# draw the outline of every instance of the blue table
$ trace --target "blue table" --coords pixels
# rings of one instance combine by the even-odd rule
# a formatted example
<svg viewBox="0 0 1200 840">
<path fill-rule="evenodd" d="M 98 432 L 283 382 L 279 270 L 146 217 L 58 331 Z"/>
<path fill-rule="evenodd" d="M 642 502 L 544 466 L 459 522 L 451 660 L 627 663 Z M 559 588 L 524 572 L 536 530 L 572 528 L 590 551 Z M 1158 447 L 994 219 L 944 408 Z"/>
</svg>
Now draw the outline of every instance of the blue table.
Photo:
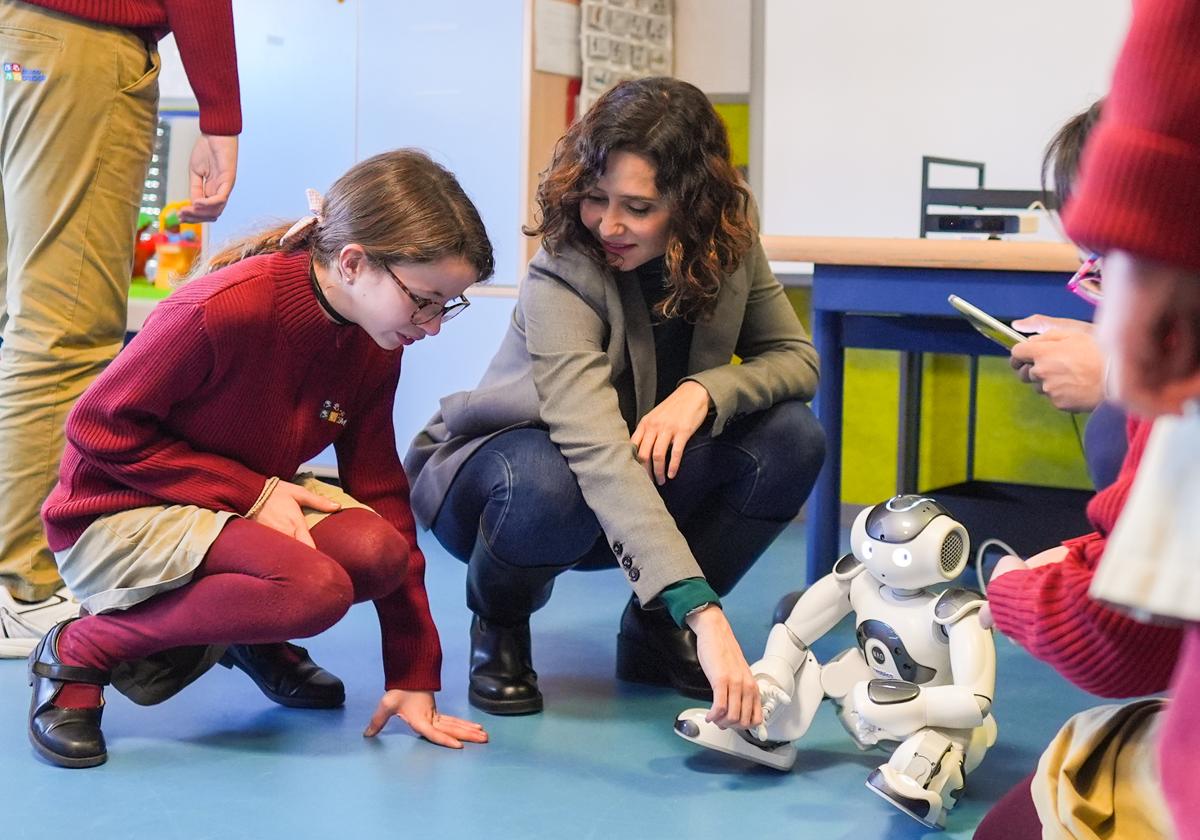
<svg viewBox="0 0 1200 840">
<path fill-rule="evenodd" d="M 809 584 L 829 571 L 839 552 L 844 360 L 847 347 L 903 351 L 900 424 L 901 434 L 901 464 L 897 492 L 915 492 L 920 395 L 920 355 L 924 352 L 1006 356 L 1005 350 L 980 335 L 946 303 L 953 292 L 1006 322 L 1035 312 L 1090 321 L 1094 309 L 1063 287 L 1080 260 L 1072 245 L 978 240 L 910 240 L 765 236 L 763 240 L 770 259 L 814 263 L 812 339 L 820 356 L 820 383 L 814 408 L 827 437 L 828 455 L 807 506 L 807 580 Z"/>
</svg>

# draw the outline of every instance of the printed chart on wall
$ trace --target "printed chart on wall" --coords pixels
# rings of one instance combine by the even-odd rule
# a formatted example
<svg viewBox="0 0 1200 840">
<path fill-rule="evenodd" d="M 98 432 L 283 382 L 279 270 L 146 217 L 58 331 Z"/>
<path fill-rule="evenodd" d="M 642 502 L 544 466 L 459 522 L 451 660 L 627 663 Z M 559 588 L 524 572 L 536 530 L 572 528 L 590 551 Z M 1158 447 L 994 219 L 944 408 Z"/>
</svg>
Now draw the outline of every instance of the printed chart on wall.
<svg viewBox="0 0 1200 840">
<path fill-rule="evenodd" d="M 578 111 L 583 113 L 607 89 L 620 81 L 648 76 L 671 75 L 673 66 L 672 0 L 582 0 L 581 45 L 583 78 Z"/>
</svg>

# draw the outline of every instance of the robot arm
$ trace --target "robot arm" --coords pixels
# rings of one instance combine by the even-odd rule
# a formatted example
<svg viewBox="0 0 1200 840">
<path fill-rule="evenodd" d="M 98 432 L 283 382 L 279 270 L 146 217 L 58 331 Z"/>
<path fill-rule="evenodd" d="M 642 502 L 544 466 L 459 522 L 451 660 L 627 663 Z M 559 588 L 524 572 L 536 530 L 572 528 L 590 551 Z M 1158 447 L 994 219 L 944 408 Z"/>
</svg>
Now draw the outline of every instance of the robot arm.
<svg viewBox="0 0 1200 840">
<path fill-rule="evenodd" d="M 834 572 L 820 579 L 804 592 L 794 607 L 786 622 L 774 625 L 769 635 L 763 657 L 750 667 L 756 678 L 766 678 L 785 691 L 790 692 L 795 682 L 795 678 L 809 657 L 808 648 L 850 612 L 850 580 L 863 568 L 851 557 L 840 560 Z"/>
<path fill-rule="evenodd" d="M 893 680 L 874 680 L 858 684 L 855 689 L 855 706 L 867 722 L 894 735 L 903 737 L 925 727 L 968 728 L 979 726 L 990 713 L 995 681 L 995 651 L 991 632 L 983 628 L 979 621 L 978 611 L 983 602 L 979 596 L 967 590 L 949 590 L 940 597 L 935 610 L 935 622 L 946 629 L 949 640 L 953 684 L 923 688 L 913 683 Z"/>
<path fill-rule="evenodd" d="M 996 656 L 992 632 L 982 627 L 978 612 L 980 604 L 969 608 L 966 614 L 947 627 L 950 643 L 951 666 L 955 687 L 969 690 L 975 698 L 983 717 L 989 715 L 995 688 Z"/>
</svg>

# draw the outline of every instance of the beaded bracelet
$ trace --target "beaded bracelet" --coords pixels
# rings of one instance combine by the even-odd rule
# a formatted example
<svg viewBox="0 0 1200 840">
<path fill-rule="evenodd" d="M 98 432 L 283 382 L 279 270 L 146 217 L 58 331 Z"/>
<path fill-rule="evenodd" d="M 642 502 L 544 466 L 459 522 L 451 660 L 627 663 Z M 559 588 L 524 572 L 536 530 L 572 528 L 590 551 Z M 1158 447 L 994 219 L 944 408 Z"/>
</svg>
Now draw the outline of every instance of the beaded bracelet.
<svg viewBox="0 0 1200 840">
<path fill-rule="evenodd" d="M 273 476 L 268 478 L 261 493 L 254 503 L 244 516 L 248 519 L 253 518 L 262 508 L 280 481 L 278 477 Z"/>
</svg>

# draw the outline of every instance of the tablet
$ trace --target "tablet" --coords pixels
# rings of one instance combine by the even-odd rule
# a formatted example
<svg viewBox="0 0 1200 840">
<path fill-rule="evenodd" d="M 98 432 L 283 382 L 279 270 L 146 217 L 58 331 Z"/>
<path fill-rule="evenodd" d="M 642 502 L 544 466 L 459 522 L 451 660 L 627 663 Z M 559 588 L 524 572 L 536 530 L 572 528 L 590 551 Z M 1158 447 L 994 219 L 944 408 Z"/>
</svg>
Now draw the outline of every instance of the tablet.
<svg viewBox="0 0 1200 840">
<path fill-rule="evenodd" d="M 981 334 L 1007 349 L 1010 350 L 1028 337 L 1018 332 L 1011 327 L 957 296 L 952 294 L 948 298 L 949 303 L 971 323 Z"/>
</svg>

